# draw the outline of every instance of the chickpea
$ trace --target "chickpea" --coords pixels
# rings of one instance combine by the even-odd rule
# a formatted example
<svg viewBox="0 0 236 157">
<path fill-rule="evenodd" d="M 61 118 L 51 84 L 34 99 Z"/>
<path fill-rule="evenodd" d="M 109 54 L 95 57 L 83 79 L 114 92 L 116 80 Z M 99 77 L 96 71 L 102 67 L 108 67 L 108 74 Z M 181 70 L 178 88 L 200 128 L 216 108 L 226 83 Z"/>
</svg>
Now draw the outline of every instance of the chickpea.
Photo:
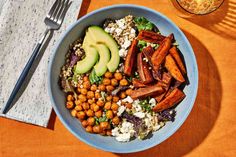
<svg viewBox="0 0 236 157">
<path fill-rule="evenodd" d="M 85 112 L 81 111 L 80 111 L 78 112 L 77 112 L 76 116 L 81 120 L 83 120 L 84 119 L 86 115 Z"/>
<path fill-rule="evenodd" d="M 118 72 L 117 74 L 117 71 L 114 75 L 115 79 L 117 80 L 121 80 L 122 78 L 122 74 Z"/>
<path fill-rule="evenodd" d="M 101 107 L 104 106 L 104 102 L 102 100 L 98 100 L 97 103 L 97 105 Z"/>
<path fill-rule="evenodd" d="M 110 110 L 109 109 L 106 113 L 106 117 L 109 119 L 112 119 L 113 117 L 113 112 Z"/>
<path fill-rule="evenodd" d="M 93 111 L 96 112 L 101 108 L 97 105 L 96 104 L 93 108 Z"/>
<path fill-rule="evenodd" d="M 86 96 L 85 96 L 81 94 L 78 96 L 78 97 L 81 102 L 85 102 L 87 100 Z"/>
<path fill-rule="evenodd" d="M 94 127 L 93 125 L 93 132 L 96 133 L 100 133 L 101 131 L 101 129 L 99 125 L 95 125 Z"/>
<path fill-rule="evenodd" d="M 87 119 L 88 125 L 93 126 L 95 123 L 95 118 L 94 117 L 90 117 Z"/>
<path fill-rule="evenodd" d="M 117 86 L 118 85 L 118 81 L 117 80 L 113 78 L 112 80 L 111 78 L 111 85 L 113 86 Z"/>
<path fill-rule="evenodd" d="M 87 93 L 87 97 L 88 99 L 93 98 L 94 98 L 94 92 L 92 91 L 88 91 Z"/>
<path fill-rule="evenodd" d="M 100 135 L 105 136 L 106 134 L 106 130 L 102 130 L 100 134 Z"/>
<path fill-rule="evenodd" d="M 81 88 L 79 87 L 77 87 L 77 92 L 80 93 L 81 92 Z"/>
<path fill-rule="evenodd" d="M 110 103 L 112 102 L 106 102 L 104 108 L 104 109 L 109 110 L 110 109 L 112 104 Z"/>
<path fill-rule="evenodd" d="M 89 104 L 85 102 L 86 103 L 82 103 L 82 106 L 84 110 L 88 110 L 90 106 L 89 105 Z"/>
<path fill-rule="evenodd" d="M 93 127 L 89 125 L 90 126 L 87 126 L 85 130 L 90 133 L 94 132 L 93 131 Z"/>
<path fill-rule="evenodd" d="M 86 115 L 89 117 L 93 117 L 94 116 L 94 112 L 90 109 L 89 109 L 86 111 Z"/>
<path fill-rule="evenodd" d="M 126 108 L 131 109 L 132 109 L 132 104 L 131 103 L 127 103 L 125 104 Z"/>
<path fill-rule="evenodd" d="M 107 85 L 109 86 L 106 86 L 106 90 L 109 92 L 113 91 L 114 89 L 115 88 L 111 85 Z"/>
<path fill-rule="evenodd" d="M 93 84 L 90 89 L 92 91 L 96 91 L 97 90 L 97 86 L 94 84 Z"/>
<path fill-rule="evenodd" d="M 113 96 L 112 100 L 114 101 L 112 102 L 118 102 L 119 101 L 119 97 L 117 96 Z"/>
<path fill-rule="evenodd" d="M 108 128 L 109 123 L 105 121 L 106 122 L 100 122 L 100 128 L 104 130 Z"/>
<path fill-rule="evenodd" d="M 127 89 L 125 93 L 126 93 L 126 95 L 130 96 L 132 92 L 132 89 Z"/>
<path fill-rule="evenodd" d="M 105 85 L 101 84 L 98 86 L 98 89 L 101 91 L 105 91 L 106 87 L 105 89 Z"/>
<path fill-rule="evenodd" d="M 112 73 L 108 71 L 105 73 L 105 77 L 108 78 L 112 78 Z"/>
<path fill-rule="evenodd" d="M 72 111 L 71 109 L 71 115 L 74 117 L 76 117 L 77 112 L 74 108 Z"/>
<path fill-rule="evenodd" d="M 81 105 L 83 103 L 79 100 L 75 100 L 74 103 L 75 101 L 75 105 Z"/>
<path fill-rule="evenodd" d="M 84 76 L 83 79 L 84 82 L 89 81 L 89 77 L 88 76 Z"/>
<path fill-rule="evenodd" d="M 77 107 L 76 105 L 74 109 L 77 111 L 82 111 L 83 109 L 81 105 L 77 105 Z"/>
<path fill-rule="evenodd" d="M 107 102 L 108 101 L 111 101 L 112 100 L 112 96 L 110 95 L 106 97 Z"/>
<path fill-rule="evenodd" d="M 87 89 L 83 88 L 82 87 L 80 93 L 84 95 L 88 94 L 87 93 Z"/>
<path fill-rule="evenodd" d="M 104 85 L 110 85 L 111 81 L 110 79 L 106 78 L 104 78 L 102 82 L 103 82 Z"/>
<path fill-rule="evenodd" d="M 120 85 L 123 86 L 127 86 L 128 85 L 128 81 L 126 79 L 122 79 L 121 81 L 120 79 Z"/>
<path fill-rule="evenodd" d="M 111 130 L 106 130 L 106 134 L 107 136 L 111 136 L 112 134 Z"/>
<path fill-rule="evenodd" d="M 66 104 L 66 108 L 69 109 L 75 108 L 74 107 L 74 103 L 72 101 L 68 101 Z"/>
<path fill-rule="evenodd" d="M 98 104 L 94 103 L 90 105 L 90 109 L 94 110 L 94 107 Z"/>
<path fill-rule="evenodd" d="M 73 101 L 74 99 L 74 98 L 70 93 L 67 97 L 67 101 Z"/>
<path fill-rule="evenodd" d="M 83 120 L 81 123 L 83 127 L 89 126 L 88 125 L 88 121 L 87 120 Z"/>
<path fill-rule="evenodd" d="M 106 129 L 111 129 L 111 125 L 112 124 L 108 123 L 108 128 Z"/>
<path fill-rule="evenodd" d="M 125 92 L 121 92 L 119 96 L 120 96 L 121 99 L 124 99 L 126 97 L 126 93 Z"/>
<path fill-rule="evenodd" d="M 96 101 L 92 99 L 88 99 L 88 103 L 91 104 L 92 104 Z"/>
<path fill-rule="evenodd" d="M 90 89 L 91 85 L 89 81 L 85 81 L 84 83 L 83 81 L 83 88 Z"/>
<path fill-rule="evenodd" d="M 119 105 L 115 103 L 112 103 L 111 107 L 112 111 L 118 111 Z"/>
<path fill-rule="evenodd" d="M 101 98 L 101 94 L 99 92 L 95 92 L 95 98 L 97 99 Z"/>
<path fill-rule="evenodd" d="M 115 116 L 112 120 L 113 124 L 118 125 L 120 122 L 120 120 L 118 116 Z"/>
<path fill-rule="evenodd" d="M 99 118 L 102 116 L 102 111 L 100 110 L 96 112 L 95 111 L 95 115 L 98 119 Z"/>
</svg>

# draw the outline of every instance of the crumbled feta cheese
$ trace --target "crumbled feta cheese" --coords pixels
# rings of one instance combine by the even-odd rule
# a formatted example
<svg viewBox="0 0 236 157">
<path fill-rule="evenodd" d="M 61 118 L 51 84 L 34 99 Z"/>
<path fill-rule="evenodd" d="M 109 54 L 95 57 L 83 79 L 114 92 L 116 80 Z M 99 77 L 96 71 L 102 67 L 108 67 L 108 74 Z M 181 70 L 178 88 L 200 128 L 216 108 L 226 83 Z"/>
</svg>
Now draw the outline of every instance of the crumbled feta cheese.
<svg viewBox="0 0 236 157">
<path fill-rule="evenodd" d="M 117 105 L 121 106 L 121 102 L 120 99 L 117 103 Z"/>
<path fill-rule="evenodd" d="M 116 28 L 115 31 L 118 36 L 122 33 L 122 29 L 118 28 Z"/>
<path fill-rule="evenodd" d="M 127 98 L 122 99 L 123 102 L 133 103 L 133 99 L 129 96 L 125 97 Z"/>
<path fill-rule="evenodd" d="M 116 137 L 116 140 L 121 142 L 125 142 L 129 141 L 131 137 L 133 137 L 135 132 L 133 128 L 133 124 L 129 122 L 123 121 L 122 124 L 117 127 L 116 126 L 113 130 L 112 128 L 112 135 Z"/>
<path fill-rule="evenodd" d="M 124 106 L 119 106 L 117 115 L 120 116 L 121 116 L 121 114 L 125 111 L 126 107 Z"/>
<path fill-rule="evenodd" d="M 122 124 L 121 129 L 120 127 L 120 132 L 123 133 L 127 133 L 131 131 L 132 129 L 133 131 L 133 124 L 129 122 L 124 121 Z"/>
<path fill-rule="evenodd" d="M 129 133 L 125 133 L 123 134 L 119 134 L 116 138 L 117 141 L 122 142 L 128 142 L 130 140 L 131 134 Z"/>
<path fill-rule="evenodd" d="M 143 61 L 148 62 L 148 60 L 145 56 L 143 59 Z"/>
<path fill-rule="evenodd" d="M 122 48 L 122 49 L 119 50 L 119 56 L 122 57 L 126 57 L 127 54 L 127 50 L 126 50 Z"/>
<path fill-rule="evenodd" d="M 114 33 L 115 29 L 116 28 L 112 27 L 111 26 L 109 34 L 110 33 Z"/>
<path fill-rule="evenodd" d="M 116 22 L 119 28 L 124 29 L 126 28 L 125 21 L 125 19 L 119 19 L 121 20 L 116 20 Z"/>
<path fill-rule="evenodd" d="M 156 100 L 153 98 L 152 97 L 149 101 L 150 106 L 152 107 L 156 106 Z"/>
<path fill-rule="evenodd" d="M 129 40 L 125 40 L 123 44 L 122 46 L 121 44 L 122 48 L 126 49 L 131 45 L 131 41 Z"/>
<path fill-rule="evenodd" d="M 133 116 L 135 116 L 142 119 L 143 118 L 145 117 L 145 113 L 143 112 L 137 112 L 133 114 L 135 115 Z"/>
<path fill-rule="evenodd" d="M 118 127 L 114 127 L 116 128 L 112 129 L 112 131 L 111 131 L 113 136 L 119 136 L 119 128 Z"/>
<path fill-rule="evenodd" d="M 135 34 L 136 33 L 135 29 L 131 28 L 130 32 L 131 34 Z"/>
<path fill-rule="evenodd" d="M 132 104 L 133 109 L 137 112 L 142 111 L 142 108 L 139 104 L 140 101 L 139 100 L 135 100 Z"/>
</svg>

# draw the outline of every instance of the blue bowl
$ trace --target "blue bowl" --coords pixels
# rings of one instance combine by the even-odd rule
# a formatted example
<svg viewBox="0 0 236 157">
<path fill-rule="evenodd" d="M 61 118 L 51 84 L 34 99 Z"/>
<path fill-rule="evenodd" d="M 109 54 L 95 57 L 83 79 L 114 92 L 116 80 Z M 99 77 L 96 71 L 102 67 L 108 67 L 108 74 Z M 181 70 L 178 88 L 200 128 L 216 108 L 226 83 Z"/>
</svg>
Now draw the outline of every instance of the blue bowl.
<svg viewBox="0 0 236 157">
<path fill-rule="evenodd" d="M 49 93 L 52 103 L 54 109 L 59 118 L 67 129 L 80 140 L 92 146 L 102 150 L 118 153 L 128 153 L 141 151 L 157 145 L 165 140 L 177 131 L 177 129 L 184 123 L 192 108 L 196 97 L 198 86 L 198 69 L 194 53 L 189 42 L 181 30 L 171 21 L 166 17 L 156 11 L 144 7 L 132 5 L 114 5 L 97 10 L 88 14 L 81 18 L 72 25 L 69 28 L 60 39 L 57 44 L 50 60 L 48 80 L 49 84 Z M 175 38 L 183 55 L 186 65 L 188 77 L 190 84 L 185 87 L 184 90 L 186 97 L 176 108 L 177 114 L 174 122 L 169 122 L 161 129 L 153 134 L 153 136 L 149 139 L 143 140 L 136 139 L 126 143 L 117 142 L 113 137 L 106 137 L 94 134 L 90 134 L 85 131 L 78 120 L 72 117 L 69 111 L 65 107 L 65 94 L 60 89 L 58 82 L 60 70 L 65 60 L 65 54 L 67 53 L 69 44 L 74 41 L 84 33 L 86 27 L 90 25 L 100 25 L 107 18 L 118 19 L 130 14 L 136 16 L 144 16 L 155 24 L 156 24 L 162 34 L 167 35 L 174 33 Z"/>
</svg>

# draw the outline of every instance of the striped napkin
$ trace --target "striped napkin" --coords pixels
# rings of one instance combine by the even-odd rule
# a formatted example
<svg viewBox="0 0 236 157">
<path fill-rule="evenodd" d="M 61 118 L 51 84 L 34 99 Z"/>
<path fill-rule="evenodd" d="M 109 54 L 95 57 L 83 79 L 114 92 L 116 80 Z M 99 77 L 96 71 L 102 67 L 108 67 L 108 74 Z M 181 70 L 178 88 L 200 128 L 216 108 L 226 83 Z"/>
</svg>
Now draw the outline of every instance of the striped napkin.
<svg viewBox="0 0 236 157">
<path fill-rule="evenodd" d="M 45 31 L 46 27 L 43 21 L 50 8 L 55 0 L 1 0 L 0 3 L 0 75 L 0 111 L 2 110 L 22 70 L 30 56 L 35 45 Z M 1 116 L 45 127 L 47 126 L 52 110 L 51 103 L 47 91 L 47 73 L 49 57 L 56 42 L 69 25 L 76 21 L 79 10 L 83 0 L 71 0 L 73 1 L 68 11 L 64 21 L 59 31 L 55 31 L 54 35 L 45 52 L 27 87 L 24 92 L 16 103 L 6 115 L 0 115 Z"/>
</svg>

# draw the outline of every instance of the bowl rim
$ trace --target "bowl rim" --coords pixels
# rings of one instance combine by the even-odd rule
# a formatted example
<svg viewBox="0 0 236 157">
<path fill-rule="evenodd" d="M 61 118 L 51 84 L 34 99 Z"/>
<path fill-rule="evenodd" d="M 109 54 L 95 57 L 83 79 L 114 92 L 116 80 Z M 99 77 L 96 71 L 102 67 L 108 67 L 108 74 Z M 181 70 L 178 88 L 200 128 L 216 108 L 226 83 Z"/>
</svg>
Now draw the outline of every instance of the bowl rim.
<svg viewBox="0 0 236 157">
<path fill-rule="evenodd" d="M 113 5 L 100 8 L 93 11 L 85 15 L 79 19 L 69 26 L 68 26 L 66 30 L 60 37 L 57 42 L 52 51 L 52 55 L 50 56 L 48 70 L 48 91 L 52 106 L 57 115 L 64 126 L 76 137 L 83 142 L 95 148 L 109 152 L 118 153 L 131 153 L 143 151 L 153 147 L 156 146 L 164 141 L 174 134 L 183 124 L 192 110 L 194 104 L 196 99 L 198 88 L 199 76 L 198 71 L 198 67 L 195 55 L 191 45 L 189 41 L 185 35 L 175 23 L 173 22 L 167 17 L 161 13 L 157 11 L 144 6 L 142 6 L 131 4 L 120 4 L 116 5 Z M 89 141 L 79 136 L 69 125 L 64 119 L 62 115 L 59 112 L 53 96 L 52 93 L 51 74 L 53 61 L 55 57 L 57 51 L 60 45 L 63 40 L 71 30 L 74 27 L 83 20 L 90 16 L 92 16 L 97 13 L 100 12 L 110 9 L 114 9 L 112 8 L 133 8 L 140 9 L 142 10 L 151 12 L 158 15 L 168 21 L 180 34 L 188 47 L 189 47 L 191 55 L 193 60 L 193 64 L 195 68 L 196 82 L 194 82 L 195 88 L 193 88 L 192 96 L 190 102 L 190 106 L 189 110 L 187 110 L 182 118 L 178 121 L 177 121 L 175 126 L 172 130 L 172 131 L 166 133 L 161 139 L 158 143 L 151 143 L 151 144 L 147 146 L 143 146 L 143 148 L 128 150 L 122 150 L 116 151 L 118 150 L 107 149 L 102 147 L 98 145 L 95 145 Z"/>
</svg>

